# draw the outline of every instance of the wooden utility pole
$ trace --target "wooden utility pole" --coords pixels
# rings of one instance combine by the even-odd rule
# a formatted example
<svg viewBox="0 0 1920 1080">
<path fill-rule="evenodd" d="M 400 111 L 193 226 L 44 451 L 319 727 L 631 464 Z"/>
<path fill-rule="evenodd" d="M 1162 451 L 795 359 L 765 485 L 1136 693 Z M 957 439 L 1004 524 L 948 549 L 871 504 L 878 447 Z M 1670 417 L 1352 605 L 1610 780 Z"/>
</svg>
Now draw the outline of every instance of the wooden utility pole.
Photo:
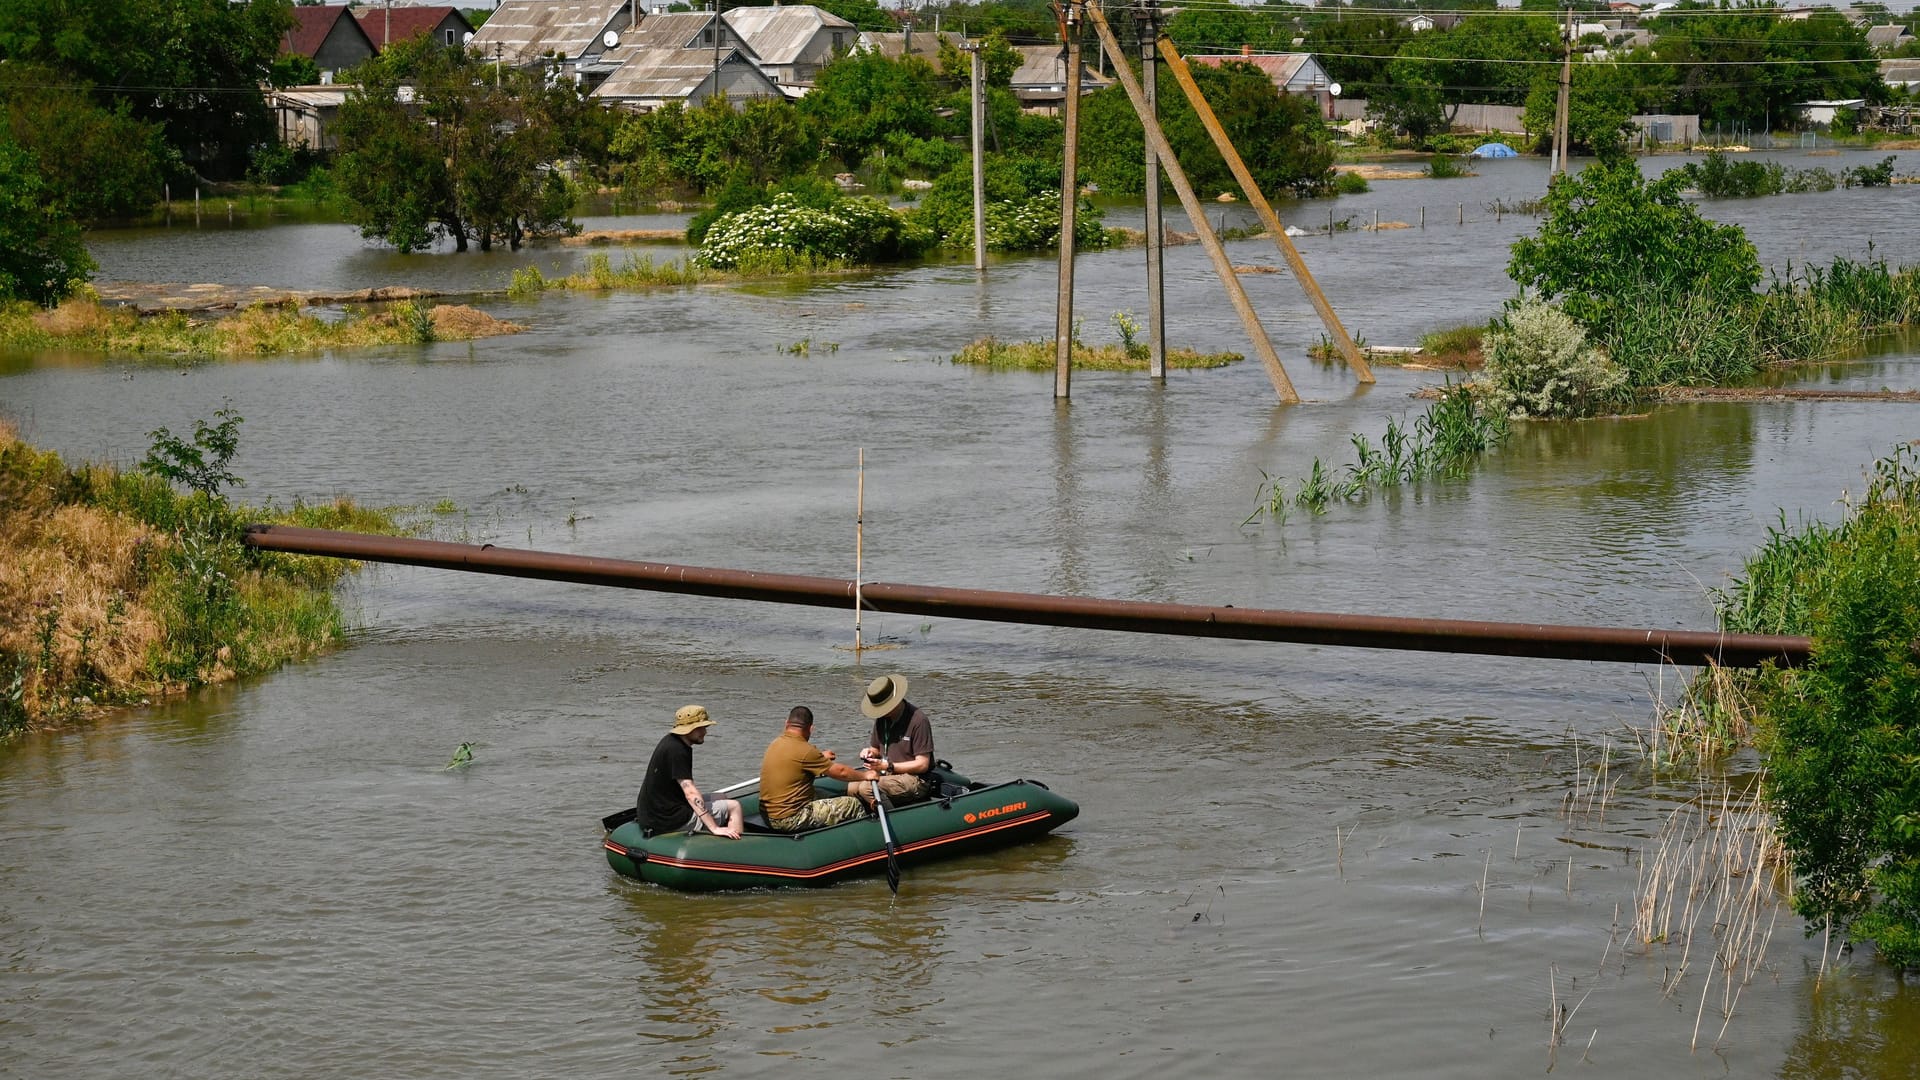
<svg viewBox="0 0 1920 1080">
<path fill-rule="evenodd" d="M 1128 64 L 1117 64 L 1114 71 L 1141 120 L 1148 143 L 1163 164 L 1194 229 L 1207 253 L 1282 403 L 1297 403 L 1299 399 L 1259 319 L 1183 169 L 1176 158 L 1157 118 L 1147 106 L 1142 88 Z M 1111 51 L 1119 52 L 1116 39 L 1097 5 L 1090 10 L 1096 29 Z M 1165 40 L 1160 43 L 1160 53 L 1165 54 Z"/>
<path fill-rule="evenodd" d="M 1150 140 L 1144 142 L 1144 174 L 1146 250 L 1148 285 L 1148 305 L 1147 326 L 1150 379 L 1165 380 L 1166 370 L 1163 254 L 1164 224 L 1161 202 L 1159 159 Z M 1147 110 L 1157 118 L 1157 56 L 1154 42 L 1158 35 L 1159 10 L 1157 0 L 1146 0 L 1137 11 L 1137 29 L 1141 48 L 1143 89 Z"/>
<path fill-rule="evenodd" d="M 974 263 L 976 271 L 985 271 L 986 244 L 984 209 L 984 168 L 983 164 L 985 113 L 985 83 L 984 60 L 981 44 L 976 41 L 963 44 L 971 59 L 971 134 L 974 246 Z"/>
<path fill-rule="evenodd" d="M 1565 14 L 1563 60 L 1563 65 L 1557 99 L 1550 168 L 1550 176 L 1565 174 L 1569 149 L 1568 129 L 1570 120 L 1569 104 L 1570 100 L 1572 30 L 1573 26 L 1571 9 L 1567 9 Z"/>
<path fill-rule="evenodd" d="M 1062 400 L 1070 397 L 1071 353 L 1073 342 L 1073 284 L 1078 187 L 1077 182 L 1077 142 L 1081 84 L 1080 13 L 1086 0 L 1065 0 L 1056 7 L 1064 48 L 1065 76 L 1064 134 L 1056 334 L 1056 361 L 1054 398 Z"/>
<path fill-rule="evenodd" d="M 1361 383 L 1376 382 L 1367 362 L 1345 329 L 1247 167 L 1194 80 L 1190 69 L 1171 41 L 1164 38 L 1157 44 L 1167 66 L 1181 87 L 1222 156 L 1318 314 L 1330 338 Z"/>
</svg>

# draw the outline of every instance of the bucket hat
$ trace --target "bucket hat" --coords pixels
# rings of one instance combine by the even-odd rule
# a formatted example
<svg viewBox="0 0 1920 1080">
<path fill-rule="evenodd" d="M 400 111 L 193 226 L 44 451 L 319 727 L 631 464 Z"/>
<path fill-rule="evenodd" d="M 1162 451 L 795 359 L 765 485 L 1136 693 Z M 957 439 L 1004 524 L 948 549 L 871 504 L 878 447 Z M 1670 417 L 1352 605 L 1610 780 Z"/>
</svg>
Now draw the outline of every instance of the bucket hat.
<svg viewBox="0 0 1920 1080">
<path fill-rule="evenodd" d="M 704 707 L 697 705 L 687 705 L 679 709 L 675 715 L 675 722 L 670 734 L 679 735 L 687 735 L 700 728 L 713 726 L 714 722 Z"/>
<path fill-rule="evenodd" d="M 894 674 L 877 677 L 869 683 L 861 701 L 861 710 L 869 719 L 878 719 L 888 714 L 905 699 L 909 683 L 904 676 Z"/>
</svg>

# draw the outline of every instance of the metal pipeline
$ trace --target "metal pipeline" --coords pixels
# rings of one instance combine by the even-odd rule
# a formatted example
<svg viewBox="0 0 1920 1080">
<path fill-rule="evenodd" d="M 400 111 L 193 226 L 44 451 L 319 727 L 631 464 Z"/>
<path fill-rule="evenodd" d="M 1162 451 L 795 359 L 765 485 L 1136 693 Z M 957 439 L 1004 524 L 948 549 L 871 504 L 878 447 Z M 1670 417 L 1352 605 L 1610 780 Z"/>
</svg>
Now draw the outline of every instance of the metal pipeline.
<svg viewBox="0 0 1920 1080">
<path fill-rule="evenodd" d="M 1810 643 L 1806 637 L 1690 631 L 1394 617 L 1119 600 L 886 583 L 861 583 L 861 605 L 869 610 L 973 620 L 1186 636 L 1368 648 L 1630 663 L 1756 667 L 1766 662 L 1800 666 L 1809 659 Z M 850 609 L 855 599 L 853 580 L 634 561 L 276 525 L 249 525 L 243 542 L 265 550 L 692 595 Z"/>
</svg>

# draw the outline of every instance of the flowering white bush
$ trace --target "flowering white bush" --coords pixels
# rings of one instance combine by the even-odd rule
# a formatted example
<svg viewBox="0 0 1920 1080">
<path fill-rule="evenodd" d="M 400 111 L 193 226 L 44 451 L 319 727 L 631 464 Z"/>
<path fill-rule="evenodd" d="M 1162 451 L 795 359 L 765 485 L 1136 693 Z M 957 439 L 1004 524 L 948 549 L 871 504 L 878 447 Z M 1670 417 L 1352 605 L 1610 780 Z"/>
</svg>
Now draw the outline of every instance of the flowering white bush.
<svg viewBox="0 0 1920 1080">
<path fill-rule="evenodd" d="M 839 200 L 830 210 L 805 205 L 792 193 L 780 193 L 769 203 L 722 216 L 709 228 L 694 261 L 700 265 L 722 270 L 751 266 L 804 266 L 865 265 L 912 257 L 930 245 L 931 236 L 907 223 L 905 216 L 872 197 Z"/>
<path fill-rule="evenodd" d="M 1584 329 L 1560 308 L 1537 300 L 1526 302 L 1508 315 L 1503 326 L 1486 334 L 1483 343 L 1486 365 L 1483 379 L 1490 408 L 1516 418 L 1569 418 L 1590 416 L 1609 404 L 1627 384 L 1626 375 L 1600 350 L 1588 344 Z"/>
<path fill-rule="evenodd" d="M 989 203 L 984 210 L 987 244 L 990 249 L 1000 251 L 1028 251 L 1052 249 L 1058 246 L 1061 222 L 1059 191 L 1039 192 L 1019 201 Z M 1083 201 L 1076 214 L 1076 246 L 1080 248 L 1104 247 L 1106 243 L 1106 234 L 1099 211 Z M 971 242 L 969 231 L 966 242 Z"/>
</svg>

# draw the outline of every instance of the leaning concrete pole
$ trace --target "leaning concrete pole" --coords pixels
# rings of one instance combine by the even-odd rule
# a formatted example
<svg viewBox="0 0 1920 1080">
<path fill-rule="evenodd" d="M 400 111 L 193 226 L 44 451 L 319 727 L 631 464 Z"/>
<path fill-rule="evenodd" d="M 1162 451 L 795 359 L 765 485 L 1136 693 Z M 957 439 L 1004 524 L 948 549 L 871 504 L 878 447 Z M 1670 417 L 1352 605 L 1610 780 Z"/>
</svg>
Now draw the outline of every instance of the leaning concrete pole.
<svg viewBox="0 0 1920 1080">
<path fill-rule="evenodd" d="M 1059 14 L 1066 68 L 1064 111 L 1064 134 L 1056 332 L 1056 361 L 1054 398 L 1064 400 L 1070 397 L 1071 355 L 1073 340 L 1073 285 L 1078 187 L 1077 180 L 1077 141 L 1081 83 L 1080 10 L 1085 0 L 1065 0 L 1056 9 Z"/>
<path fill-rule="evenodd" d="M 1296 403 L 1300 400 L 1224 250 L 1153 112 L 1147 106 L 1142 87 L 1128 64 L 1116 64 L 1114 74 L 1119 79 L 1140 119 L 1149 145 L 1162 163 L 1189 219 L 1208 255 L 1282 403 Z M 1099 8 L 1095 5 L 1091 10 L 1096 29 L 1110 51 L 1119 54 L 1118 43 Z"/>
<path fill-rule="evenodd" d="M 1319 316 L 1331 340 L 1362 384 L 1376 382 L 1370 367 L 1332 308 L 1285 229 L 1194 80 L 1190 68 L 1170 40 L 1163 36 L 1158 45 L 1167 67 L 1183 90 L 1218 149 Z"/>
</svg>

